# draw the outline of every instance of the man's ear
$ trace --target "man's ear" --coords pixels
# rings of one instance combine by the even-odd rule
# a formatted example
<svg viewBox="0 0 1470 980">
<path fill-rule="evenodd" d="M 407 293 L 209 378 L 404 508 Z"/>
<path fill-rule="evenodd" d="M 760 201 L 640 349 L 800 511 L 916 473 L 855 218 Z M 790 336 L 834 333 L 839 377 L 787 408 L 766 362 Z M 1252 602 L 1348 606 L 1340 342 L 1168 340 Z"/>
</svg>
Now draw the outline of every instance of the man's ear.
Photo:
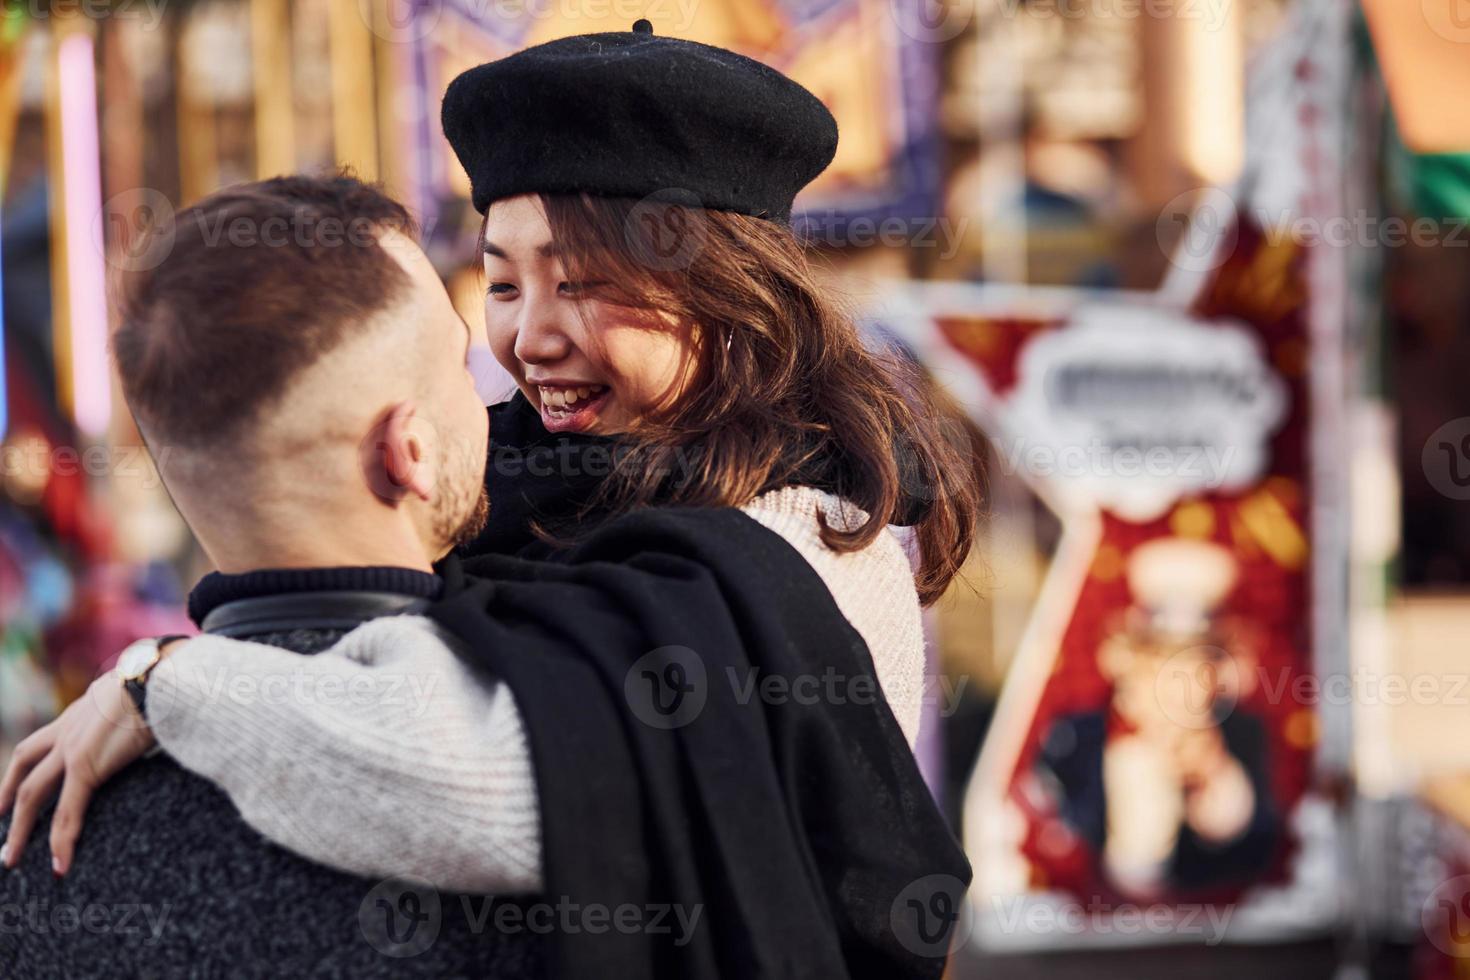
<svg viewBox="0 0 1470 980">
<path fill-rule="evenodd" d="M 362 445 L 362 461 L 365 475 L 373 491 L 385 501 L 396 503 L 411 494 L 427 501 L 431 498 L 435 477 L 431 455 L 423 435 L 423 422 L 416 418 L 416 406 L 411 400 L 395 404 L 385 412 Z"/>
</svg>

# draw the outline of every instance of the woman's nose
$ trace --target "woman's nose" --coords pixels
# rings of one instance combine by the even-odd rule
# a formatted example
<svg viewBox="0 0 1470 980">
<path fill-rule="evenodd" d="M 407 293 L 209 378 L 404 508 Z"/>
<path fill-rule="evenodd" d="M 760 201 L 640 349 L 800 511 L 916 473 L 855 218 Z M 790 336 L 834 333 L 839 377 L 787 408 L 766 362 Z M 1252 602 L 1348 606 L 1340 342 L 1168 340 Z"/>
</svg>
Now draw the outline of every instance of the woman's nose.
<svg viewBox="0 0 1470 980">
<path fill-rule="evenodd" d="M 552 316 L 545 312 L 533 309 L 528 305 L 525 316 L 518 331 L 514 351 L 516 358 L 523 363 L 553 363 L 567 356 L 571 346 L 568 336 Z"/>
</svg>

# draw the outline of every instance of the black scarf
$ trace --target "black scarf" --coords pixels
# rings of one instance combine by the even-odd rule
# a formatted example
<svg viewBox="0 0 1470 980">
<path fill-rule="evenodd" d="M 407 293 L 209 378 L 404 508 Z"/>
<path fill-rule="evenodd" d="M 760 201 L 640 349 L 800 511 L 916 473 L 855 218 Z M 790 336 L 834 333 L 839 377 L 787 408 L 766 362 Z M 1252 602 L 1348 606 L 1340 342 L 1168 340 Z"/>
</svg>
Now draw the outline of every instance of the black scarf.
<svg viewBox="0 0 1470 980">
<path fill-rule="evenodd" d="M 554 534 L 588 529 L 610 516 L 599 504 L 597 492 L 618 461 L 636 450 L 633 443 L 621 438 L 573 433 L 551 434 L 543 426 L 539 414 L 519 390 L 508 400 L 489 407 L 490 430 L 486 485 L 490 500 L 490 519 L 482 534 L 459 549 L 461 558 L 487 554 L 518 554 L 524 557 L 546 557 L 556 549 L 537 538 L 532 529 L 533 521 Z M 845 461 L 826 455 L 817 457 L 786 483 L 812 486 L 846 497 Z M 910 525 L 922 520 L 930 505 L 929 495 L 904 490 L 892 523 Z M 913 461 L 900 451 L 898 458 L 905 488 L 922 486 L 922 481 L 907 469 Z"/>
<path fill-rule="evenodd" d="M 519 390 L 510 400 L 489 407 L 490 425 L 486 485 L 490 500 L 490 518 L 482 534 L 458 550 L 463 557 L 491 554 L 521 554 L 538 557 L 549 553 L 532 531 L 533 521 L 554 532 L 601 519 L 605 514 L 587 512 L 624 443 L 615 438 L 572 433 L 552 434 L 545 429 L 536 410 Z"/>
<path fill-rule="evenodd" d="M 466 642 L 469 659 L 510 685 L 525 723 L 538 783 L 542 820 L 546 903 L 573 909 L 554 937 L 552 975 L 565 978 L 626 977 L 696 980 L 730 977 L 890 980 L 938 976 L 971 869 L 932 799 L 895 719 L 879 693 L 870 654 L 814 571 L 786 542 L 737 510 L 656 507 L 612 520 L 556 563 L 489 555 L 463 563 L 445 562 L 446 596 L 428 615 Z M 764 699 L 751 684 L 788 684 L 805 677 L 825 685 Z M 647 930 L 624 932 L 607 925 L 622 907 Z M 598 909 L 603 932 L 577 910 Z"/>
</svg>

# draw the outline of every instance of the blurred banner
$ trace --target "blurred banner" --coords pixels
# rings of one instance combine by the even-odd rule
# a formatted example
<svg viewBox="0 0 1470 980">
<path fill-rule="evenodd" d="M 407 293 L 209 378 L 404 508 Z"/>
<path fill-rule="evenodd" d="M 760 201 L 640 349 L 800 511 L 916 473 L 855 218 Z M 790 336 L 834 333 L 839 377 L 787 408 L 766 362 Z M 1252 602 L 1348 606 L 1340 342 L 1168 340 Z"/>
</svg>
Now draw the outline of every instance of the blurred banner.
<svg viewBox="0 0 1470 980">
<path fill-rule="evenodd" d="M 936 214 L 940 178 L 936 134 L 938 95 L 936 29 L 925 29 L 920 13 L 925 0 L 659 0 L 651 3 L 594 5 L 589 13 L 564 4 L 487 5 L 469 0 L 425 0 L 394 30 L 412 40 L 400 72 L 406 85 L 396 103 L 413 109 L 402 119 L 408 153 L 405 185 L 411 188 L 425 228 L 435 228 L 436 219 L 459 223 L 454 211 L 468 209 L 469 184 L 443 137 L 437 109 L 448 84 L 459 72 L 528 46 L 579 33 L 628 30 L 635 18 L 648 17 L 655 33 L 727 47 L 779 69 L 818 95 L 837 118 L 841 139 L 833 164 L 798 199 L 794 225 L 812 234 L 840 236 L 847 220 Z"/>
<path fill-rule="evenodd" d="M 1195 194 L 1165 287 L 1150 294 L 947 284 L 896 284 L 873 320 L 909 349 L 969 412 L 990 439 L 1000 477 L 1017 477 L 1060 522 L 1061 532 L 1009 671 L 965 800 L 965 839 L 975 870 L 971 909 L 977 941 L 992 950 L 1282 939 L 1331 929 L 1343 913 L 1336 853 L 1342 838 L 1326 775 L 1346 761 L 1348 731 L 1324 683 L 1343 678 L 1343 646 L 1320 625 L 1341 616 L 1342 593 L 1323 585 L 1347 560 L 1335 513 L 1319 505 L 1323 486 L 1344 482 L 1344 463 L 1329 426 L 1341 320 L 1343 250 L 1314 246 L 1309 224 L 1339 213 L 1325 149 L 1336 139 L 1334 97 L 1346 66 L 1325 64 L 1315 51 L 1339 51 L 1323 37 L 1344 28 L 1341 11 L 1319 2 L 1257 67 L 1276 84 L 1240 186 Z"/>
<path fill-rule="evenodd" d="M 978 939 L 987 946 L 1053 945 L 1066 935 L 1102 942 L 1145 938 L 1108 924 L 1115 912 L 1146 905 L 1176 916 L 1172 936 L 1190 938 L 1185 917 L 1209 906 L 1232 918 L 1231 938 L 1295 932 L 1334 914 L 1333 813 L 1310 789 L 1321 725 L 1310 693 L 1316 689 L 1311 640 L 1306 291 L 1300 249 L 1267 244 L 1259 229 L 1243 226 L 1234 252 L 1192 309 L 1175 309 L 1159 298 L 960 286 L 906 286 L 880 321 L 946 381 L 990 437 L 998 467 L 1024 481 L 1062 523 L 1062 534 L 1011 669 L 966 801 L 966 839 L 976 870 L 974 901 Z M 1039 914 L 1057 927 L 1034 933 L 1016 926 Z M 1095 928 L 1073 931 L 1061 917 L 1079 911 Z M 1260 915 L 1249 914 L 1248 891 L 1265 904 Z M 1281 889 L 1275 900 L 1264 898 L 1264 884 Z"/>
</svg>

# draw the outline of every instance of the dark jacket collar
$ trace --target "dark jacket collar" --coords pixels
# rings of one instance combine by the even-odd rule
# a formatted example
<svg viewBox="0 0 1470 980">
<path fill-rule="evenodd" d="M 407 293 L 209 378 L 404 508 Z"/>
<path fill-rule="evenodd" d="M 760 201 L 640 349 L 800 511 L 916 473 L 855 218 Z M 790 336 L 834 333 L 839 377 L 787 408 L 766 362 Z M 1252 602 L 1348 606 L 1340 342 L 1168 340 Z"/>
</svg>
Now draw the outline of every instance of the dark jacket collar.
<svg viewBox="0 0 1470 980">
<path fill-rule="evenodd" d="M 439 597 L 444 581 L 437 575 L 391 565 L 294 569 L 265 569 L 239 574 L 210 573 L 202 578 L 189 595 L 188 610 L 191 619 L 203 629 L 207 618 L 217 624 L 225 606 L 231 607 L 225 619 L 236 619 L 247 611 L 253 619 L 259 612 L 290 613 L 293 617 L 315 605 L 321 614 L 318 620 L 352 614 L 360 621 L 372 616 L 357 616 L 352 611 L 385 610 Z"/>
</svg>

